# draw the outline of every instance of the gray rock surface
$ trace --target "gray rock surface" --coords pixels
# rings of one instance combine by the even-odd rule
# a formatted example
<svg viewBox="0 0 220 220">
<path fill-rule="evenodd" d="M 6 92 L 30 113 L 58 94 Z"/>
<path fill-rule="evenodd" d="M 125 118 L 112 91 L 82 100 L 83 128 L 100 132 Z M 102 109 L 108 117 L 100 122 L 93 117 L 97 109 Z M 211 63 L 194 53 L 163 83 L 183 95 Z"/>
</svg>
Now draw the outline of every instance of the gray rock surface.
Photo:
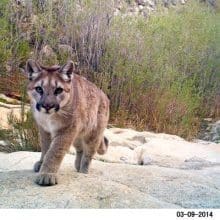
<svg viewBox="0 0 220 220">
<path fill-rule="evenodd" d="M 220 120 L 217 121 L 209 126 L 211 127 L 209 132 L 207 132 L 206 137 L 208 140 L 218 143 L 220 143 Z"/>
<path fill-rule="evenodd" d="M 93 160 L 91 171 L 88 175 L 77 173 L 74 168 L 75 155 L 67 154 L 60 170 L 59 177 L 59 184 L 52 187 L 40 187 L 33 182 L 36 176 L 32 169 L 34 162 L 39 159 L 41 153 L 28 152 L 0 153 L 0 208 L 182 208 L 220 208 L 220 145 L 212 143 L 194 143 L 188 142 L 181 138 L 176 136 L 164 134 L 156 134 L 148 132 L 138 132 L 133 130 L 127 129 L 112 128 L 107 130 L 105 134 L 110 139 L 110 145 L 108 153 L 103 156 L 96 155 L 96 160 Z"/>
<path fill-rule="evenodd" d="M 203 140 L 218 143 L 220 143 L 220 120 L 216 121 L 217 122 L 212 122 L 212 119 L 207 118 L 203 121 L 203 125 L 201 130 L 198 136 L 198 138 L 202 139 Z"/>
</svg>

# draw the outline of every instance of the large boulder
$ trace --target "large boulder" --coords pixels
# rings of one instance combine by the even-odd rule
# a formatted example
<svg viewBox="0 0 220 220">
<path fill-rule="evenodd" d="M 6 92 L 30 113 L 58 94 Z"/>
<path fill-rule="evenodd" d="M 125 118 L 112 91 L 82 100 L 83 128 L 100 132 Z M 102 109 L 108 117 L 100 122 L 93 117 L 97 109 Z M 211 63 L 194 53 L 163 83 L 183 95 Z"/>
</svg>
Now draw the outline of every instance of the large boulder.
<svg viewBox="0 0 220 220">
<path fill-rule="evenodd" d="M 21 117 L 21 113 L 22 111 L 21 106 L 21 102 L 19 101 L 8 97 L 3 94 L 0 94 L 0 129 L 9 129 L 11 128 L 8 120 L 9 116 L 12 115 L 18 119 L 22 118 Z M 25 105 L 24 108 L 24 109 L 26 112 L 29 111 L 30 107 L 29 105 Z"/>
<path fill-rule="evenodd" d="M 105 135 L 109 140 L 110 144 L 107 155 L 101 156 L 96 155 L 96 160 L 93 161 L 89 175 L 77 173 L 74 167 L 75 155 L 67 154 L 61 166 L 59 177 L 59 184 L 52 187 L 40 187 L 33 182 L 37 175 L 32 170 L 34 162 L 40 158 L 40 153 L 28 152 L 0 153 L 0 208 L 182 208 L 220 208 L 220 144 L 205 142 L 192 143 L 176 136 L 164 134 L 156 134 L 148 132 L 139 132 L 128 129 L 113 128 L 106 130 Z"/>
<path fill-rule="evenodd" d="M 203 142 L 198 140 L 195 142 L 189 142 L 178 136 L 161 133 L 162 134 L 156 134 L 152 132 L 140 132 L 130 129 L 111 128 L 105 131 L 105 136 L 109 139 L 110 147 L 107 154 L 103 155 L 97 155 L 96 158 L 103 161 L 112 162 L 144 165 L 145 164 L 156 164 L 160 166 L 174 167 L 179 168 L 190 169 L 194 165 L 194 169 L 199 169 L 210 164 L 220 164 L 220 144 L 209 142 Z"/>
</svg>

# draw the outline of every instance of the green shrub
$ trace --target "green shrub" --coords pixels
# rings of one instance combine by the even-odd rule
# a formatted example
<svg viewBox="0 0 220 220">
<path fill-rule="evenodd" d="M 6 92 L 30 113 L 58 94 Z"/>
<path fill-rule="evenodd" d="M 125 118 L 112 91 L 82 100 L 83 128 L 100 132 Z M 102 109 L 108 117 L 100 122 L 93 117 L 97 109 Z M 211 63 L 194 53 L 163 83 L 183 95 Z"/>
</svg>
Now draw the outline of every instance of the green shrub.
<svg viewBox="0 0 220 220">
<path fill-rule="evenodd" d="M 21 151 L 40 151 L 39 139 L 38 134 L 38 130 L 33 118 L 32 113 L 29 111 L 25 111 L 25 107 L 22 107 L 21 118 L 19 116 L 19 118 L 12 114 L 8 115 L 8 118 L 10 129 L 1 129 L 0 132 L 0 139 L 6 141 L 6 146 L 0 146 L 0 151 L 8 152 Z"/>
<path fill-rule="evenodd" d="M 67 58 L 78 62 L 81 73 L 94 82 L 107 93 L 111 101 L 111 122 L 118 126 L 127 126 L 161 132 L 167 132 L 189 138 L 196 137 L 203 117 L 220 117 L 219 93 L 220 83 L 220 12 L 209 7 L 199 1 L 188 1 L 186 5 L 164 12 L 162 8 L 147 19 L 142 16 L 113 16 L 113 1 L 107 1 L 101 0 L 97 1 L 83 0 L 77 5 L 75 0 L 60 1 L 45 1 L 43 8 L 41 4 L 33 3 L 32 13 L 35 17 L 31 16 L 25 8 L 20 10 L 15 9 L 5 10 L 0 19 L 2 23 L 0 41 L 0 70 L 2 75 L 6 70 L 5 65 L 9 60 L 13 60 L 14 70 L 19 70 L 19 64 L 24 62 L 30 56 L 48 64 L 64 63 Z M 28 120 L 29 125 L 18 122 L 13 118 L 16 136 L 17 134 L 24 142 L 31 133 L 25 132 L 31 129 L 32 119 Z M 55 55 L 50 61 L 40 57 L 40 51 L 46 44 L 53 49 Z M 73 48 L 73 54 L 62 54 L 57 50 L 59 44 L 67 44 Z M 2 79 L 0 86 L 1 91 L 5 91 L 8 84 Z M 21 36 L 25 32 L 30 34 L 31 40 Z M 18 130 L 23 126 L 27 129 L 20 134 Z M 19 91 L 14 83 L 10 88 Z M 19 76 L 19 72 L 15 71 L 11 76 Z M 34 146 L 32 142 L 21 146 Z M 18 81 L 16 77 L 10 80 Z M 3 1 L 6 6 L 8 1 Z M 23 30 L 28 27 L 27 31 Z"/>
<path fill-rule="evenodd" d="M 111 36 L 107 44 L 106 52 L 102 60 L 102 71 L 111 74 L 108 89 L 105 88 L 111 99 L 111 108 L 114 113 L 112 119 L 118 123 L 117 114 L 123 121 L 127 120 L 134 125 L 142 129 L 149 129 L 161 132 L 166 132 L 178 134 L 184 137 L 192 137 L 197 134 L 200 124 L 201 118 L 210 114 L 211 105 L 213 105 L 213 97 L 217 95 L 220 86 L 219 71 L 219 52 L 220 26 L 218 21 L 220 16 L 208 8 L 201 5 L 196 2 L 192 2 L 179 11 L 173 10 L 167 14 L 161 13 L 151 17 L 147 22 L 143 17 L 135 18 L 126 18 L 116 17 L 111 28 Z M 205 100 L 209 100 L 209 105 L 205 104 Z M 121 117 L 123 111 L 125 116 Z M 127 125 L 123 122 L 122 125 Z"/>
<path fill-rule="evenodd" d="M 6 145 L 4 146 L 0 146 L 0 151 L 8 152 L 21 151 L 40 151 L 39 138 L 38 129 L 33 117 L 31 110 L 30 112 L 30 107 L 26 104 L 27 102 L 27 96 L 25 91 L 26 89 L 23 84 L 22 86 L 21 84 L 22 103 L 21 101 L 21 112 L 19 116 L 17 116 L 12 113 L 8 114 L 8 119 L 9 129 L 0 129 L 0 140 L 2 140 L 6 141 Z"/>
</svg>

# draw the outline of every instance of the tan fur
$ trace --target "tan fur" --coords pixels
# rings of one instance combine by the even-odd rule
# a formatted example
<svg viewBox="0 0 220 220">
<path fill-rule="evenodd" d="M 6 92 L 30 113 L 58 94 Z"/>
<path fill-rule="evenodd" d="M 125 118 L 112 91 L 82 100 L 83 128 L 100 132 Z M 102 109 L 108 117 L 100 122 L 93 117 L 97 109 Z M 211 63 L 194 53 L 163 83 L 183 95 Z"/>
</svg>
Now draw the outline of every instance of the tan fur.
<svg viewBox="0 0 220 220">
<path fill-rule="evenodd" d="M 28 86 L 28 93 L 32 102 L 32 106 L 33 114 L 38 125 L 41 141 L 42 156 L 40 160 L 35 164 L 34 169 L 39 174 L 35 182 L 40 185 L 53 185 L 57 183 L 57 173 L 63 159 L 71 144 L 75 145 L 77 154 L 75 164 L 77 171 L 84 173 L 88 172 L 89 166 L 93 156 L 97 151 L 102 154 L 106 152 L 107 148 L 107 138 L 104 139 L 103 132 L 107 125 L 109 116 L 109 101 L 106 95 L 92 83 L 86 80 L 85 78 L 73 73 L 69 75 L 69 73 L 74 72 L 73 64 L 71 61 L 63 67 L 46 68 L 41 66 L 31 59 L 27 63 L 27 70 L 30 80 Z M 50 103 L 50 101 L 61 107 L 57 112 L 53 109 L 50 109 L 47 114 L 45 109 L 41 108 L 39 112 L 36 108 L 37 103 Z M 43 90 L 45 91 L 43 96 L 41 96 L 35 91 L 36 86 L 42 86 Z M 54 97 L 54 91 L 57 87 L 62 87 L 63 91 L 61 94 Z"/>
</svg>

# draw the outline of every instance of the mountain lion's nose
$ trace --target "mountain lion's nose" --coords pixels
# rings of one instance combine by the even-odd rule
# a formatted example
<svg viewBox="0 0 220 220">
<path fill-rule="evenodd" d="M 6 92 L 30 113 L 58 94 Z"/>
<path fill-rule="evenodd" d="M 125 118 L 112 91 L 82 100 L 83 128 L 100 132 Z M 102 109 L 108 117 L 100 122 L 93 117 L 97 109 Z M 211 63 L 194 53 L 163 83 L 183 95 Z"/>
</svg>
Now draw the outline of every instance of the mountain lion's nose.
<svg viewBox="0 0 220 220">
<path fill-rule="evenodd" d="M 47 104 L 42 104 L 42 107 L 46 109 L 48 111 L 53 108 L 55 107 L 55 105 L 51 103 L 52 104 L 49 103 Z"/>
</svg>

